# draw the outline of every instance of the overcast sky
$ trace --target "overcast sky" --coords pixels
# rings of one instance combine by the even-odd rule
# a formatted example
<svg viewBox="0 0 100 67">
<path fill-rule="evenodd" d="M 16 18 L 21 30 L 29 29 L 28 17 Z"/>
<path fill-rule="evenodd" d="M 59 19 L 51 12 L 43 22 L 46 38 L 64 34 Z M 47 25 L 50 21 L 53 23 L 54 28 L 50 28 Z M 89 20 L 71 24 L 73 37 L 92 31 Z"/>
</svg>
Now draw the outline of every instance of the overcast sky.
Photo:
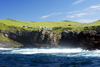
<svg viewBox="0 0 100 67">
<path fill-rule="evenodd" d="M 48 22 L 54 21 L 58 21 L 67 20 L 81 22 L 88 23 L 93 22 L 100 19 L 100 0 L 0 0 L 0 19 L 4 19 L 8 18 L 24 21 L 28 21 L 26 22 L 33 21 L 43 21 L 47 22 L 50 21 Z"/>
</svg>

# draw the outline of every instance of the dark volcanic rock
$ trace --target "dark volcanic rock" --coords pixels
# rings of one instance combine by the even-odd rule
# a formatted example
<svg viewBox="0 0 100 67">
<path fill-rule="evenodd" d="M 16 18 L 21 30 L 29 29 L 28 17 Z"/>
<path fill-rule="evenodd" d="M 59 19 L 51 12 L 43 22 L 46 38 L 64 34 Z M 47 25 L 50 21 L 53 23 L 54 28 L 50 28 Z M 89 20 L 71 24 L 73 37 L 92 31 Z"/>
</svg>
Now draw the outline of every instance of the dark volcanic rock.
<svg viewBox="0 0 100 67">
<path fill-rule="evenodd" d="M 9 38 L 14 40 L 23 44 L 25 44 L 26 47 L 28 43 L 29 44 L 33 47 L 57 47 L 61 46 L 72 47 L 82 47 L 83 49 L 85 48 L 89 50 L 98 49 L 100 49 L 100 31 L 70 31 L 68 30 L 58 34 L 48 30 L 40 30 L 36 31 L 29 32 L 25 31 L 1 31 L 1 33 L 3 33 L 5 37 L 9 37 Z"/>
</svg>

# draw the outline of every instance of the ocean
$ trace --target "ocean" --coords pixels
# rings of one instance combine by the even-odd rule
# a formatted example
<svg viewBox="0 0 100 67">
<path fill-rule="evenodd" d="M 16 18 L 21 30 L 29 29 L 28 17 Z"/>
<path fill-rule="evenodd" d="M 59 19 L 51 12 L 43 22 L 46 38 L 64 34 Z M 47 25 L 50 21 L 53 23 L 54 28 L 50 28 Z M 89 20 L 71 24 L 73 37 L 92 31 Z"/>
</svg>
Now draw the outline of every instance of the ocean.
<svg viewBox="0 0 100 67">
<path fill-rule="evenodd" d="M 84 51 L 80 48 L 0 48 L 0 67 L 100 67 L 100 50 L 90 51 Z"/>
</svg>

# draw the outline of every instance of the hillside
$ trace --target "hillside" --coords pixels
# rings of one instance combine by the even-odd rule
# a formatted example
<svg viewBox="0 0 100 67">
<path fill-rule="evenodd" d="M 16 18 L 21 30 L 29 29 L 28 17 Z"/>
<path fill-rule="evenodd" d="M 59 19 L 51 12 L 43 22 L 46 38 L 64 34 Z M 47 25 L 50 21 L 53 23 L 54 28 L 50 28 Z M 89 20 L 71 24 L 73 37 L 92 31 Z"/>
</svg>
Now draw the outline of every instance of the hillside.
<svg viewBox="0 0 100 67">
<path fill-rule="evenodd" d="M 99 20 L 95 22 L 92 23 L 79 23 L 79 22 L 74 22 L 74 21 L 60 21 L 60 22 L 24 22 L 24 21 L 14 20 L 14 19 L 3 19 L 3 20 L 0 20 L 0 47 L 4 46 L 3 47 L 22 47 L 22 46 L 27 46 L 26 44 L 28 43 L 33 44 L 33 43 L 35 44 L 34 42 L 36 42 L 37 43 L 37 41 L 40 43 L 41 43 L 42 39 L 45 39 L 43 40 L 43 45 L 45 41 L 49 42 L 48 41 L 52 41 L 48 43 L 52 43 L 52 44 L 55 44 L 59 42 L 58 40 L 59 40 L 59 38 L 61 38 L 61 36 L 65 36 L 66 38 L 65 39 L 68 39 L 69 41 L 68 42 L 69 42 L 73 40 L 73 37 L 72 40 L 71 40 L 70 36 L 71 37 L 71 33 L 75 34 L 75 37 L 74 38 L 78 38 L 78 40 L 80 40 L 80 38 L 82 37 L 82 38 L 86 37 L 87 38 L 87 36 L 85 36 L 85 34 L 84 34 L 84 37 L 82 33 L 78 33 L 80 31 L 82 32 L 83 30 L 100 30 L 100 21 Z M 41 28 L 37 28 L 37 26 L 48 27 L 48 28 L 52 28 L 52 31 L 49 30 L 43 30 L 42 32 Z M 96 37 L 93 35 L 94 37 L 98 39 L 95 39 L 96 44 L 99 44 L 100 43 L 100 41 L 99 41 L 99 37 L 96 35 L 97 37 Z M 90 40 L 88 40 L 89 42 L 86 42 L 85 39 L 84 40 L 82 40 L 83 41 L 83 43 L 86 43 L 87 44 L 88 43 L 89 44 L 90 43 Z M 72 31 L 74 31 L 80 35 L 78 37 L 76 37 L 77 35 L 74 33 Z M 92 37 L 91 37 L 91 42 L 93 42 L 94 43 L 94 40 L 92 41 Z M 88 31 L 87 35 L 88 33 L 91 34 L 91 32 L 90 31 Z M 79 42 L 79 41 L 75 41 L 75 40 L 77 40 L 77 39 L 74 40 L 73 42 L 75 41 L 75 42 Z M 40 31 L 35 31 L 40 29 L 41 30 L 41 32 Z M 35 46 L 39 46 L 40 44 L 37 44 Z M 66 37 L 67 34 L 69 35 L 69 37 Z M 95 33 L 96 34 L 100 32 L 97 31 L 97 33 Z M 62 41 L 63 41 L 63 39 L 64 37 L 62 37 Z M 31 28 L 28 28 L 29 25 Z M 50 39 L 50 40 L 47 41 L 47 39 Z M 65 32 L 65 30 L 69 30 Z M 47 38 L 47 36 L 51 36 Z M 50 39 L 50 38 L 54 38 L 54 39 Z M 93 34 L 95 31 L 92 32 Z M 26 26 L 26 27 L 23 27 L 23 26 Z M 56 41 L 56 42 L 53 42 L 53 41 Z M 80 41 L 80 44 L 81 44 L 81 41 Z M 2 44 L 4 44 L 3 46 Z M 54 47 L 55 45 L 53 45 Z M 72 30 L 72 31 L 69 31 Z M 63 33 L 63 34 L 60 34 Z M 56 33 L 56 36 L 55 36 Z M 33 31 L 31 32 L 31 31 Z M 55 34 L 54 33 L 55 32 Z M 8 37 L 8 36 L 10 36 Z M 39 37 L 39 36 L 41 36 Z M 58 39 L 56 40 L 56 39 Z M 17 45 L 17 44 L 19 44 Z M 35 27 L 35 28 L 34 27 Z M 13 31 L 12 31 L 13 30 Z M 64 31 L 64 32 L 63 31 Z M 68 33 L 69 32 L 69 33 Z M 70 33 L 71 32 L 71 33 Z M 86 33 L 86 32 L 85 33 Z M 42 34 L 41 33 L 42 33 Z M 81 36 L 82 35 L 82 36 Z M 45 37 L 45 38 L 44 38 Z M 98 37 L 98 38 L 97 38 Z M 39 39 L 38 39 L 39 38 Z M 68 39 L 69 38 L 69 39 Z M 66 41 L 66 40 L 65 40 Z M 61 42 L 62 43 L 62 42 Z M 46 45 L 46 44 L 45 44 Z M 28 45 L 29 46 L 29 45 Z M 52 45 L 51 46 L 52 46 Z"/>
<path fill-rule="evenodd" d="M 8 48 L 12 48 L 10 47 L 15 48 L 22 47 L 24 45 L 22 44 L 17 42 L 11 39 L 6 37 L 2 34 L 0 32 L 0 47 Z"/>
<path fill-rule="evenodd" d="M 38 30 L 37 27 L 38 26 L 44 27 L 53 28 L 53 31 L 60 31 L 60 32 L 68 29 L 71 30 L 77 30 L 81 31 L 85 29 L 88 29 L 84 27 L 88 27 L 89 30 L 92 30 L 92 26 L 93 28 L 96 27 L 95 29 L 97 29 L 98 26 L 100 26 L 100 20 L 97 21 L 92 23 L 82 23 L 71 21 L 67 21 L 53 22 L 34 22 L 36 21 L 26 22 L 12 19 L 3 19 L 1 20 L 0 21 L 0 30 L 18 30 L 27 31 Z M 30 28 L 23 28 L 23 26 L 27 26 L 26 27 L 28 26 L 33 28 L 28 29 Z"/>
<path fill-rule="evenodd" d="M 90 22 L 88 26 L 100 26 L 100 20 L 98 20 L 96 21 L 91 23 Z"/>
<path fill-rule="evenodd" d="M 25 27 L 29 26 L 35 28 L 33 27 L 37 28 L 37 26 L 46 27 L 50 28 L 57 27 L 64 27 L 65 28 L 70 26 L 71 27 L 78 27 L 86 25 L 87 24 L 76 22 L 71 21 L 67 21 L 53 22 L 26 22 L 12 19 L 3 19 L 1 20 L 0 21 L 0 30 L 24 30 L 22 29 L 27 30 L 32 30 L 34 29 L 23 28 L 23 26 L 27 26 Z M 36 30 L 37 30 L 37 29 L 36 28 Z"/>
<path fill-rule="evenodd" d="M 12 19 L 2 19 L 4 20 L 0 20 L 0 23 L 3 23 L 9 26 L 18 26 L 16 27 L 29 26 L 34 27 L 41 26 L 46 27 L 44 26 L 51 27 L 65 27 L 69 25 L 70 24 L 72 26 L 84 26 L 84 23 L 75 22 L 71 21 L 67 21 L 53 22 L 28 22 L 20 21 Z"/>
</svg>

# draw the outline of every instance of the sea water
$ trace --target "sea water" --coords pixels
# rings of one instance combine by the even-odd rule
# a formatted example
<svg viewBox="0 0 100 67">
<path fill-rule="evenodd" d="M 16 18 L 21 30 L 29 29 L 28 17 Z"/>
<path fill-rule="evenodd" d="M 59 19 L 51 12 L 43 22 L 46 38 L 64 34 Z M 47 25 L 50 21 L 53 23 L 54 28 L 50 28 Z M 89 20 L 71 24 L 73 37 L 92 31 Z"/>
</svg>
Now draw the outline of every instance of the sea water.
<svg viewBox="0 0 100 67">
<path fill-rule="evenodd" d="M 100 50 L 90 51 L 84 51 L 80 48 L 0 48 L 0 67 L 100 67 Z"/>
</svg>

